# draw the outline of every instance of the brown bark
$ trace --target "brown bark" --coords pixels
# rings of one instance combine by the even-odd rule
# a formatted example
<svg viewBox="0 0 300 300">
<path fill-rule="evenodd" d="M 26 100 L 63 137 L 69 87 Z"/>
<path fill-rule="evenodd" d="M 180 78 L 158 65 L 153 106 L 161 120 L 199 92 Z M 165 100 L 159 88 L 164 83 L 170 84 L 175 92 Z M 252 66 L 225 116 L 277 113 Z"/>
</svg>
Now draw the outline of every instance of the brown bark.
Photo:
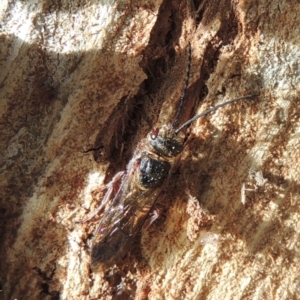
<svg viewBox="0 0 300 300">
<path fill-rule="evenodd" d="M 0 283 L 3 290 L 0 295 L 4 299 L 289 299 L 299 299 L 300 288 L 299 257 L 299 106 L 300 53 L 299 49 L 300 7 L 297 1 L 151 1 L 104 2 L 44 1 L 36 5 L 15 1 L 1 5 L 1 78 L 0 102 L 1 122 Z M 153 128 L 171 122 L 174 117 L 183 88 L 187 63 L 187 46 L 190 41 L 192 49 L 192 72 L 180 123 L 211 106 L 247 94 L 260 94 L 252 100 L 237 102 L 193 123 L 186 132 L 186 144 L 157 202 L 161 216 L 148 228 L 143 230 L 122 262 L 103 270 L 90 270 L 90 239 L 100 218 L 84 223 L 79 222 L 95 210 L 101 201 L 102 189 L 115 173 L 124 169 L 138 143 Z"/>
</svg>

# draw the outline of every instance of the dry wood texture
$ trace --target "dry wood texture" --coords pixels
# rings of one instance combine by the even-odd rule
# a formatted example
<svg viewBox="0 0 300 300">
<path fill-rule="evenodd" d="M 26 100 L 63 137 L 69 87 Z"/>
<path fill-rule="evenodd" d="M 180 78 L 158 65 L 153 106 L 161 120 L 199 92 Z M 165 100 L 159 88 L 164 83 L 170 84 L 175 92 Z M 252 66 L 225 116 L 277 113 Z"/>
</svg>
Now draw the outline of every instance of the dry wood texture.
<svg viewBox="0 0 300 300">
<path fill-rule="evenodd" d="M 154 1 L 150 0 L 98 1 L 64 0 L 14 1 L 0 3 L 0 63 L 1 185 L 0 219 L 0 298 L 5 299 L 277 299 L 300 299 L 300 211 L 299 207 L 300 65 L 300 3 L 295 0 Z M 185 148 L 157 202 L 160 216 L 149 228 L 143 229 L 123 262 L 105 270 L 91 270 L 89 253 L 91 238 L 100 217 L 85 223 L 77 222 L 87 217 L 99 205 L 103 194 L 101 190 L 116 172 L 124 169 L 138 143 L 153 128 L 172 121 L 183 88 L 187 62 L 187 46 L 190 41 L 192 49 L 191 77 L 183 112 L 180 118 L 181 123 L 197 113 L 226 100 L 249 94 L 260 94 L 254 99 L 233 104 L 193 123 L 187 130 Z"/>
</svg>

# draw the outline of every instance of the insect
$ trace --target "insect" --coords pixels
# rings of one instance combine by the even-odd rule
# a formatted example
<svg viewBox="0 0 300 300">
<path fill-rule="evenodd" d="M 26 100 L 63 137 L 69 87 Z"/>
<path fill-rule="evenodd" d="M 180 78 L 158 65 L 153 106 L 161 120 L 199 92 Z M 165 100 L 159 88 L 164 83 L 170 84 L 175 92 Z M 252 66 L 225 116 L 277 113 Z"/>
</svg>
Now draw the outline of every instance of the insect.
<svg viewBox="0 0 300 300">
<path fill-rule="evenodd" d="M 180 111 L 182 107 L 188 85 L 190 75 L 191 53 L 191 46 L 189 45 L 189 55 L 187 71 L 185 82 L 178 110 L 172 124 L 162 126 L 161 128 L 154 129 L 149 133 L 147 137 L 140 142 L 125 170 L 117 173 L 106 187 L 106 193 L 102 200 L 102 204 L 93 215 L 94 216 L 105 207 L 101 220 L 95 232 L 91 253 L 91 263 L 92 267 L 100 265 L 111 265 L 118 261 L 126 251 L 128 251 L 136 236 L 141 230 L 147 219 L 149 219 L 149 214 L 156 201 L 175 159 L 183 150 L 185 136 L 181 130 L 199 118 L 204 116 L 222 107 L 237 101 L 254 97 L 256 95 L 249 95 L 230 100 L 211 108 L 192 118 L 180 126 L 176 128 Z"/>
</svg>

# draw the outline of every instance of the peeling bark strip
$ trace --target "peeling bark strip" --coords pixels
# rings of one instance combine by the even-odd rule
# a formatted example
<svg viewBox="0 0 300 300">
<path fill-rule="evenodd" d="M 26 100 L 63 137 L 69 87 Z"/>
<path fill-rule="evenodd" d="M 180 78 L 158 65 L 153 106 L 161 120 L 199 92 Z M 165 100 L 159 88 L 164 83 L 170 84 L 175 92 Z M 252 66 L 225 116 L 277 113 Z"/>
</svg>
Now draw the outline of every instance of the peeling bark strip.
<svg viewBox="0 0 300 300">
<path fill-rule="evenodd" d="M 24 1 L 3 3 L 0 10 L 1 26 L 1 51 L 0 92 L 1 132 L 0 273 L 1 298 L 9 299 L 221 299 L 297 299 L 300 292 L 299 255 L 300 220 L 299 215 L 299 111 L 300 53 L 299 49 L 300 7 L 298 1 L 166 1 L 95 2 L 71 1 L 41 1 L 36 5 Z M 251 107 L 235 105 L 224 108 L 213 115 L 195 122 L 189 129 L 186 146 L 180 157 L 176 171 L 158 201 L 160 216 L 148 229 L 143 231 L 124 263 L 101 272 L 90 272 L 90 239 L 96 225 L 77 223 L 101 202 L 104 184 L 118 171 L 122 170 L 139 142 L 151 129 L 168 123 L 174 117 L 182 89 L 186 67 L 186 46 L 189 41 L 193 50 L 190 82 L 180 123 L 207 108 L 242 95 L 260 93 L 260 98 Z M 264 184 L 258 184 L 259 177 L 251 178 L 250 174 L 261 174 Z M 98 147 L 98 151 L 84 153 L 88 149 Z"/>
</svg>

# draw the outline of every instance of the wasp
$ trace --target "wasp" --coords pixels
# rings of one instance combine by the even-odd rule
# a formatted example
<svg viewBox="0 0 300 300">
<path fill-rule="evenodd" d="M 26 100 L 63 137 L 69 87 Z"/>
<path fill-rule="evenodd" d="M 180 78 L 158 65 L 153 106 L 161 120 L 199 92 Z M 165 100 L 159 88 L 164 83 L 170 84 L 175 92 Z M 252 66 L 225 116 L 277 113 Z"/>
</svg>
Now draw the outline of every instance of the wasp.
<svg viewBox="0 0 300 300">
<path fill-rule="evenodd" d="M 188 85 L 190 75 L 191 55 L 191 47 L 189 43 L 189 55 L 187 72 L 178 110 L 172 124 L 166 125 L 152 130 L 145 139 L 141 140 L 133 154 L 132 158 L 128 164 L 125 171 L 117 173 L 106 187 L 106 192 L 102 200 L 102 204 L 93 215 L 94 216 L 105 207 L 101 220 L 95 232 L 91 252 L 91 266 L 95 267 L 99 265 L 111 265 L 115 263 L 128 251 L 136 236 L 141 230 L 143 226 L 149 218 L 149 214 L 153 207 L 174 163 L 175 158 L 181 153 L 184 147 L 185 136 L 182 131 L 183 129 L 196 120 L 222 107 L 237 101 L 254 97 L 256 95 L 249 95 L 227 101 L 211 108 L 195 116 L 177 128 L 178 118 L 182 107 Z"/>
</svg>

